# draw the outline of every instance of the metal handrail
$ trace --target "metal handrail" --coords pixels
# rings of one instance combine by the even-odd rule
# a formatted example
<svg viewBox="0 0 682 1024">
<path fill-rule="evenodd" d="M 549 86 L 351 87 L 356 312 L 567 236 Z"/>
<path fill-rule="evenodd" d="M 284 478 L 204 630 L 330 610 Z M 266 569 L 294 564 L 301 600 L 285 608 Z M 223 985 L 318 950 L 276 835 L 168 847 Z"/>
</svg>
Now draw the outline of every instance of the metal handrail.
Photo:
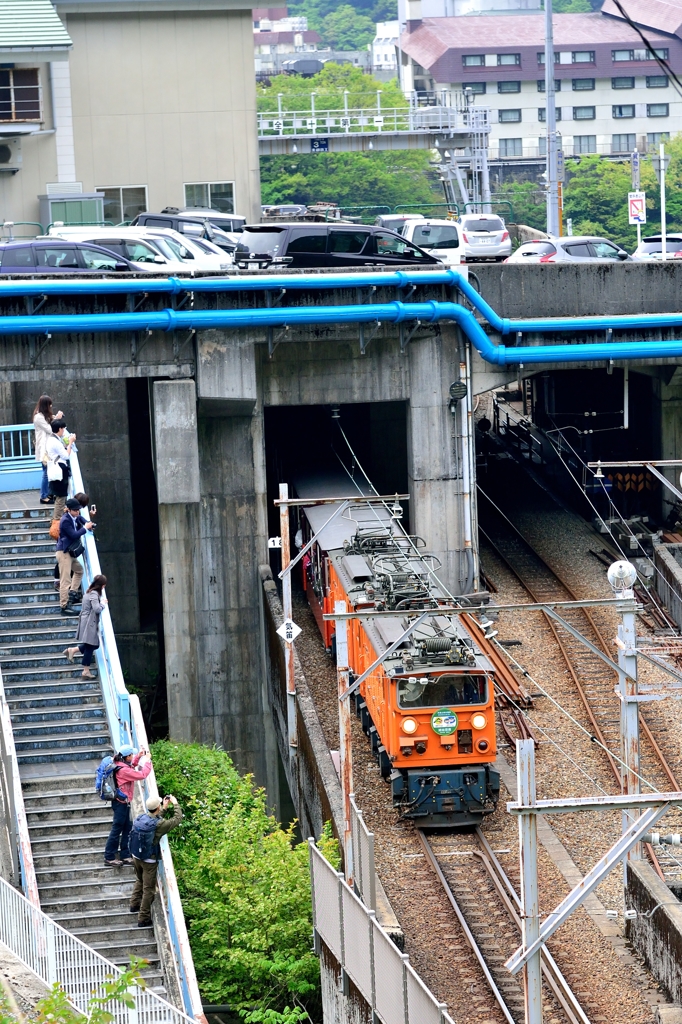
<svg viewBox="0 0 682 1024">
<path fill-rule="evenodd" d="M 486 133 L 490 130 L 490 112 L 488 108 L 460 109 L 456 107 L 437 106 L 419 107 L 412 106 L 388 108 L 375 106 L 364 108 L 276 111 L 258 113 L 258 138 L 263 139 L 282 137 L 312 137 L 316 135 L 397 134 L 441 131 L 464 132 L 476 131 Z"/>
<path fill-rule="evenodd" d="M 127 690 L 122 673 L 110 611 L 108 605 L 103 608 L 100 618 L 101 643 L 96 652 L 97 663 L 111 736 L 114 744 L 130 743 L 139 748 L 148 749 L 148 742 L 138 697 Z M 181 995 L 186 1012 L 192 1020 L 206 1024 L 173 863 L 167 837 L 163 837 L 160 843 L 162 856 L 157 877 L 159 888 L 161 892 Z M 101 570 L 94 536 L 89 532 L 84 535 L 84 582 L 87 586 Z M 77 452 L 71 452 L 70 495 L 85 490 Z M 145 797 L 159 796 L 153 768 L 142 786 Z M 84 508 L 82 514 L 86 520 L 90 519 L 88 510 Z"/>
<path fill-rule="evenodd" d="M 0 671 L 0 755 L 2 759 L 5 796 L 7 803 L 7 823 L 10 836 L 11 853 L 14 867 L 14 881 L 16 885 L 21 884 L 25 896 L 34 907 L 40 909 L 40 900 L 20 776 L 9 706 L 6 699 L 1 669 Z"/>
<path fill-rule="evenodd" d="M 465 204 L 466 210 L 470 207 L 493 206 L 498 206 L 503 205 L 509 208 L 509 212 L 510 222 L 513 222 L 514 213 L 512 203 L 507 200 L 498 200 L 491 198 L 490 200 L 484 201 L 469 201 Z"/>
<path fill-rule="evenodd" d="M 72 1004 L 86 1016 L 89 1003 L 93 995 L 99 994 L 105 981 L 123 973 L 121 969 L 55 922 L 4 880 L 0 877 L 0 939 L 30 971 L 47 985 L 59 984 Z M 113 1000 L 107 1007 L 116 1024 L 194 1024 L 194 1020 L 149 989 L 136 984 L 127 989 L 134 1005 L 126 1006 Z"/>
<path fill-rule="evenodd" d="M 22 239 L 25 238 L 32 238 L 39 234 L 44 234 L 44 230 L 43 226 L 40 222 L 22 221 L 3 221 L 0 225 L 0 229 L 4 230 L 7 229 L 9 233 L 8 241 L 14 241 L 15 237 Z M 40 230 L 32 235 L 23 235 L 15 236 L 13 230 L 17 226 L 30 226 L 39 228 Z"/>
<path fill-rule="evenodd" d="M 397 213 L 412 209 L 421 210 L 445 207 L 449 210 L 454 210 L 458 216 L 460 213 L 460 206 L 455 202 L 422 202 L 424 203 L 403 204 L 399 204 L 393 207 L 393 212 Z"/>
</svg>

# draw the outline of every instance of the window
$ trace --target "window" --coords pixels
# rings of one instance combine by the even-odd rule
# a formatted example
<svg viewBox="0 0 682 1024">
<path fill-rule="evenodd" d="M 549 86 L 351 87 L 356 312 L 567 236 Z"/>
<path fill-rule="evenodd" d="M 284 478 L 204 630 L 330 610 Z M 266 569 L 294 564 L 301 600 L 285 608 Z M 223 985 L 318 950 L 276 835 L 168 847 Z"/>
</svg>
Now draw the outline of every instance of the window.
<svg viewBox="0 0 682 1024">
<path fill-rule="evenodd" d="M 41 94 L 38 69 L 15 69 L 0 69 L 0 121 L 4 122 L 27 121 L 41 121 Z"/>
<path fill-rule="evenodd" d="M 565 245 L 564 248 L 565 252 L 574 258 L 591 258 L 593 254 L 590 249 L 590 246 L 586 243 L 578 243 L 570 245 Z"/>
<path fill-rule="evenodd" d="M 497 62 L 498 66 L 507 65 L 521 65 L 521 55 L 518 53 L 513 53 L 509 54 L 497 54 Z"/>
<path fill-rule="evenodd" d="M 586 135 L 582 136 L 574 136 L 574 154 L 583 154 L 596 153 L 596 135 Z"/>
<path fill-rule="evenodd" d="M 140 241 L 130 240 L 124 240 L 124 253 L 128 259 L 135 262 L 154 263 L 159 253 L 148 245 Z M 171 251 L 171 258 L 179 256 L 179 250 L 176 254 Z M 106 246 L 106 242 L 99 242 L 98 244 Z"/>
<path fill-rule="evenodd" d="M 612 59 L 614 62 L 619 61 L 637 61 L 652 60 L 656 57 L 667 61 L 669 52 L 667 48 L 662 49 L 654 49 L 653 51 L 646 49 L 634 49 L 630 50 L 626 49 L 612 50 Z"/>
<path fill-rule="evenodd" d="M 629 105 L 614 105 L 612 108 L 612 117 L 615 119 L 630 118 L 634 118 L 635 114 L 635 106 L 631 104 Z"/>
<path fill-rule="evenodd" d="M 647 117 L 667 117 L 669 113 L 669 105 L 666 103 L 660 103 L 656 104 L 647 104 Z"/>
<path fill-rule="evenodd" d="M 464 67 L 485 66 L 485 57 L 481 54 L 476 55 L 463 55 L 462 59 Z"/>
<path fill-rule="evenodd" d="M 537 52 L 537 59 L 539 65 L 545 65 L 545 51 Z M 554 53 L 554 63 L 557 64 L 560 62 L 560 54 L 557 50 Z"/>
<path fill-rule="evenodd" d="M 593 242 L 592 245 L 596 256 L 600 258 L 613 259 L 619 259 L 619 254 L 620 250 L 617 247 L 606 241 L 601 241 L 599 242 Z"/>
<path fill-rule="evenodd" d="M 437 708 L 449 706 L 485 704 L 487 699 L 487 685 L 485 675 L 456 674 L 406 679 L 398 681 L 398 703 L 401 708 Z M 472 730 L 466 730 L 470 735 Z"/>
<path fill-rule="evenodd" d="M 636 138 L 635 134 L 614 134 L 612 137 L 612 153 L 625 153 L 632 152 L 635 148 L 636 142 Z"/>
<path fill-rule="evenodd" d="M 293 232 L 287 246 L 287 253 L 326 253 L 326 231 L 307 232 L 303 232 Z"/>
<path fill-rule="evenodd" d="M 646 88 L 667 88 L 669 80 L 667 75 L 656 75 L 654 76 L 646 76 Z"/>
<path fill-rule="evenodd" d="M 595 51 L 573 51 L 571 55 L 572 63 L 594 63 L 595 59 Z"/>
<path fill-rule="evenodd" d="M 104 193 L 103 207 L 104 219 L 114 225 L 118 225 L 125 221 L 130 222 L 140 213 L 146 212 L 148 208 L 147 201 L 147 186 L 126 186 L 124 187 L 97 187 L 96 190 Z"/>
<path fill-rule="evenodd" d="M 635 81 L 634 77 L 614 77 L 612 80 L 612 89 L 633 89 L 635 86 Z"/>
<path fill-rule="evenodd" d="M 329 234 L 327 252 L 334 253 L 359 254 L 362 250 L 369 236 L 368 231 L 348 231 L 332 229 Z"/>
<path fill-rule="evenodd" d="M 234 182 L 226 183 L 193 183 L 184 185 L 185 203 L 186 207 L 197 207 L 214 209 L 224 213 L 234 213 Z"/>
<path fill-rule="evenodd" d="M 416 228 L 414 233 L 413 240 L 415 244 L 426 249 L 442 249 L 459 248 L 459 233 L 457 227 L 453 226 L 437 225 L 429 225 L 427 224 Z"/>
<path fill-rule="evenodd" d="M 500 139 L 499 142 L 500 150 L 499 148 L 500 157 L 515 157 L 523 155 L 523 151 L 522 138 L 510 138 L 506 139 Z"/>
<path fill-rule="evenodd" d="M 658 148 L 662 142 L 667 142 L 669 139 L 669 133 L 663 132 L 647 133 L 647 148 Z"/>
<path fill-rule="evenodd" d="M 541 123 L 546 121 L 546 108 L 538 108 L 538 119 Z M 557 122 L 561 120 L 561 114 L 562 112 L 560 106 L 555 109 L 555 118 Z"/>
<path fill-rule="evenodd" d="M 580 78 L 572 80 L 572 87 L 573 91 L 593 91 L 595 88 L 595 78 Z"/>
<path fill-rule="evenodd" d="M 537 81 L 537 86 L 538 92 L 545 92 L 546 83 L 544 78 Z M 555 92 L 561 91 L 561 80 L 554 80 L 554 86 Z"/>
<path fill-rule="evenodd" d="M 33 249 L 29 246 L 20 246 L 16 247 L 9 247 L 2 252 L 2 268 L 3 272 L 12 272 L 12 268 L 33 268 L 35 264 L 34 261 Z"/>
<path fill-rule="evenodd" d="M 377 254 L 381 256 L 390 256 L 407 257 L 411 259 L 422 259 L 426 258 L 424 253 L 399 236 L 382 232 L 378 232 L 373 235 Z"/>
<path fill-rule="evenodd" d="M 498 118 L 500 123 L 521 122 L 521 109 L 504 109 L 498 111 Z"/>
<path fill-rule="evenodd" d="M 69 269 L 79 269 L 80 267 L 76 250 L 73 246 L 63 245 L 56 245 L 53 247 L 36 247 L 36 263 L 38 267 Z M 112 255 L 111 260 L 114 265 L 116 261 L 116 257 Z"/>
<path fill-rule="evenodd" d="M 596 114 L 594 106 L 579 106 L 573 108 L 573 120 L 591 120 L 595 119 Z"/>
<path fill-rule="evenodd" d="M 122 261 L 118 260 L 114 254 L 110 256 L 102 252 L 85 248 L 81 248 L 80 250 L 86 269 L 91 270 L 116 270 L 117 263 Z"/>
<path fill-rule="evenodd" d="M 509 93 L 520 93 L 521 89 L 521 81 L 500 81 L 498 84 L 498 93 L 502 94 Z"/>
<path fill-rule="evenodd" d="M 472 94 L 477 95 L 484 95 L 486 92 L 486 82 L 473 82 L 471 83 L 467 83 L 465 87 L 471 90 Z"/>
</svg>

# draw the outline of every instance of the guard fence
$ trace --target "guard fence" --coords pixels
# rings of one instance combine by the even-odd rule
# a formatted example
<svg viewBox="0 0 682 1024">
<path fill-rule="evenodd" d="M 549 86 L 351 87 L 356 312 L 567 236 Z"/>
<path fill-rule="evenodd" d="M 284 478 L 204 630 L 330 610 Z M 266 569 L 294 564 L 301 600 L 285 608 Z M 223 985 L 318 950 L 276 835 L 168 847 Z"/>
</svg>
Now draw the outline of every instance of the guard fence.
<svg viewBox="0 0 682 1024">
<path fill-rule="evenodd" d="M 341 966 L 343 982 L 350 979 L 381 1024 L 454 1024 L 445 1004 L 438 1002 L 410 965 L 408 955 L 401 953 L 376 920 L 374 911 L 365 906 L 346 883 L 342 874 L 337 873 L 317 848 L 312 838 L 309 842 L 313 904 L 313 919 L 316 947 L 319 952 L 321 939 Z"/>
<path fill-rule="evenodd" d="M 49 986 L 58 982 L 71 1003 L 86 1016 L 89 1002 L 93 995 L 104 995 L 104 983 L 113 979 L 121 971 L 102 956 L 51 919 L 0 877 L 0 939 L 25 966 Z M 111 1013 L 114 1024 L 193 1024 L 192 1019 L 156 994 L 134 984 L 127 992 L 132 1005 L 125 1005 L 113 1000 L 105 1008 Z"/>
<path fill-rule="evenodd" d="M 374 847 L 374 834 L 370 832 L 364 820 L 362 812 L 357 805 L 353 794 L 351 798 L 351 829 L 353 856 L 354 885 L 364 904 L 371 910 L 376 911 L 376 881 Z"/>
</svg>

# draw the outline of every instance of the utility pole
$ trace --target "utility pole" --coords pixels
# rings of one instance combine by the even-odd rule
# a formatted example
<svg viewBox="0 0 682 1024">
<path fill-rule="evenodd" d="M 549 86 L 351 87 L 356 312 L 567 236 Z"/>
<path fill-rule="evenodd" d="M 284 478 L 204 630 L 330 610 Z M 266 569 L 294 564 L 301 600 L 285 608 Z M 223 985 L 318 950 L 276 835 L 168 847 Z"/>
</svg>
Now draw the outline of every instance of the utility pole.
<svg viewBox="0 0 682 1024">
<path fill-rule="evenodd" d="M 291 573 L 284 571 L 288 568 L 290 561 L 290 536 L 288 494 L 288 484 L 279 484 L 280 514 L 281 555 L 282 571 L 282 597 L 284 624 L 292 623 L 292 602 Z M 290 757 L 294 758 L 297 747 L 296 692 L 294 666 L 294 652 L 293 638 L 285 643 L 285 674 L 287 698 L 287 712 L 288 738 Z"/>
<path fill-rule="evenodd" d="M 660 166 L 660 191 L 661 213 L 662 256 L 662 260 L 667 260 L 666 215 L 666 192 L 665 173 L 666 169 L 665 164 L 665 148 L 664 143 L 661 143 L 659 152 Z"/>
<path fill-rule="evenodd" d="M 519 818 L 519 833 L 522 889 L 521 894 L 522 948 L 527 949 L 538 940 L 540 933 L 539 900 L 537 861 L 537 813 L 520 813 Z M 530 807 L 536 804 L 535 757 L 535 742 L 531 740 L 516 740 L 517 782 L 517 798 L 519 806 Z M 524 970 L 525 1024 L 543 1024 L 541 950 L 539 949 L 527 960 Z"/>
<path fill-rule="evenodd" d="M 340 769 L 344 814 L 344 827 L 343 844 L 345 877 L 348 884 L 352 886 L 353 874 L 352 835 L 351 822 L 351 797 L 353 790 L 351 723 L 349 685 L 349 676 L 347 630 L 347 620 L 343 618 L 335 618 L 337 675 L 339 703 L 339 751 Z M 346 601 L 335 601 L 335 611 L 338 616 L 347 612 Z"/>
<path fill-rule="evenodd" d="M 560 232 L 559 215 L 557 152 L 558 143 L 556 131 L 556 120 L 554 74 L 553 25 L 552 16 L 552 0 L 545 0 L 545 73 L 547 152 L 547 165 L 546 169 L 547 185 L 547 233 L 551 236 L 558 236 Z"/>
</svg>

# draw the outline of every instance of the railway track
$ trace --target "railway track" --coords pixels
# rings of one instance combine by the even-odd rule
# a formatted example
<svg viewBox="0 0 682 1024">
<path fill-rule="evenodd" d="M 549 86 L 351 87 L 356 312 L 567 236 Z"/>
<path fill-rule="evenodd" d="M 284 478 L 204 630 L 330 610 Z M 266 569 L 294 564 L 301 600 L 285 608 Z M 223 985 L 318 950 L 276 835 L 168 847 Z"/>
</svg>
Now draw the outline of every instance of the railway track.
<svg viewBox="0 0 682 1024">
<path fill-rule="evenodd" d="M 481 830 L 472 834 L 427 836 L 421 829 L 417 833 L 429 865 L 435 873 L 459 922 L 463 938 L 481 967 L 491 993 L 506 1024 L 524 1024 L 523 975 L 511 976 L 503 965 L 518 946 L 521 936 L 520 901 L 514 888 Z M 543 980 L 543 1008 L 548 1019 L 560 1016 L 570 1024 L 590 1024 L 588 1017 L 548 951 L 544 949 L 542 958 Z"/>
<path fill-rule="evenodd" d="M 545 619 L 554 637 L 585 710 L 593 735 L 605 749 L 604 754 L 619 788 L 621 784 L 620 766 L 612 752 L 620 757 L 620 706 L 613 692 L 617 681 L 617 666 L 612 670 L 569 632 L 546 614 Z M 482 535 L 535 602 L 576 600 L 580 597 L 535 550 L 532 545 L 484 492 L 479 488 L 485 526 L 480 527 Z M 661 791 L 679 790 L 680 786 L 640 708 L 640 774 Z M 598 620 L 598 613 L 591 609 L 563 609 L 561 617 L 613 660 L 613 648 Z M 653 865 L 664 880 L 680 879 L 680 866 L 678 859 L 662 850 L 654 853 L 652 847 L 646 847 Z M 677 820 L 675 826 L 678 831 L 681 823 Z"/>
</svg>

